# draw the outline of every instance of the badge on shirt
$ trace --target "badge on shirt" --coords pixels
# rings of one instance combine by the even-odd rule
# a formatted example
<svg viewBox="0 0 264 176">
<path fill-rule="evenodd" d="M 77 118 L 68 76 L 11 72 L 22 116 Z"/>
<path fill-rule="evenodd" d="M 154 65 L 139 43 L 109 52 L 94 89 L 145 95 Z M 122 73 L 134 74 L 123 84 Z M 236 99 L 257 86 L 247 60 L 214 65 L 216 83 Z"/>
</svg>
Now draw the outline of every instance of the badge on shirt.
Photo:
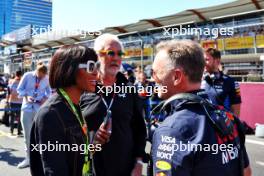
<svg viewBox="0 0 264 176">
<path fill-rule="evenodd" d="M 155 164 L 158 169 L 165 170 L 170 170 L 171 168 L 171 164 L 165 161 L 160 160 L 162 161 L 157 161 L 156 164 Z"/>
<path fill-rule="evenodd" d="M 156 173 L 156 175 L 154 176 L 168 176 L 163 172 L 160 172 Z"/>
<path fill-rule="evenodd" d="M 90 164 L 91 163 L 88 162 L 84 163 L 82 171 L 82 176 L 90 176 L 90 172 L 89 174 L 90 168 Z"/>
</svg>

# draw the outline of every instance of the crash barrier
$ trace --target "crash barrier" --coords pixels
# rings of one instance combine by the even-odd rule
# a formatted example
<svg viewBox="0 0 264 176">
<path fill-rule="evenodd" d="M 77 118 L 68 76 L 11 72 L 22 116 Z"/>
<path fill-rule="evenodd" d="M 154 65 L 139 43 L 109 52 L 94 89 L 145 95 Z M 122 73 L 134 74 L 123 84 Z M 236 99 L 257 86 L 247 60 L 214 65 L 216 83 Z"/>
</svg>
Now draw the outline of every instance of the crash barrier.
<svg viewBox="0 0 264 176">
<path fill-rule="evenodd" d="M 263 137 L 264 139 L 264 124 L 258 124 L 257 122 L 256 127 L 255 136 L 258 137 Z"/>
<path fill-rule="evenodd" d="M 8 111 L 6 112 L 15 111 L 20 111 L 22 109 L 20 108 L 3 108 L 1 109 L 0 107 L 0 111 Z"/>
<path fill-rule="evenodd" d="M 19 108 L 10 108 L 7 104 L 6 99 L 2 99 L 0 102 L 0 123 L 2 123 L 7 124 L 9 120 L 8 119 L 9 114 L 12 112 L 16 112 L 22 110 Z"/>
</svg>

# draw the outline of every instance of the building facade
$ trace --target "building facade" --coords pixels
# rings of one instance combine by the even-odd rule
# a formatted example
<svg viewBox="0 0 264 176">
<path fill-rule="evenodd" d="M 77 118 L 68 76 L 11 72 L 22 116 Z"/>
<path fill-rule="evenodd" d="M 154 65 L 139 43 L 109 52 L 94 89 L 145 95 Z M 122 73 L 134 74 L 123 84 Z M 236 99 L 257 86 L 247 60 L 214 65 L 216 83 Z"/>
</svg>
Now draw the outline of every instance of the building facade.
<svg viewBox="0 0 264 176">
<path fill-rule="evenodd" d="M 31 24 L 34 27 L 44 27 L 51 26 L 52 24 L 52 1 L 50 0 L 1 0 L 0 3 L 0 36 L 3 36 L 2 35 L 18 29 Z"/>
</svg>

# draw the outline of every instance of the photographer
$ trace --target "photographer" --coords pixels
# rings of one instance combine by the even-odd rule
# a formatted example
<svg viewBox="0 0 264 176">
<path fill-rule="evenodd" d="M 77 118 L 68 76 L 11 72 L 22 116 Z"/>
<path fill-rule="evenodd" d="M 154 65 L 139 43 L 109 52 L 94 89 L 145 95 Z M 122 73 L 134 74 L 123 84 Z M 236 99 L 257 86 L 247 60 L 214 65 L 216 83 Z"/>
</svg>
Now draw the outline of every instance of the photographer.
<svg viewBox="0 0 264 176">
<path fill-rule="evenodd" d="M 26 146 L 26 152 L 27 154 L 25 159 L 20 163 L 19 162 L 18 168 L 24 168 L 29 166 L 29 151 L 28 151 L 30 135 L 30 131 L 34 117 L 36 113 L 39 109 L 41 105 L 42 104 L 43 104 L 50 95 L 51 93 L 51 89 L 49 84 L 47 75 L 48 69 L 42 62 L 38 62 L 37 67 L 35 71 L 28 72 L 24 74 L 17 88 L 18 96 L 18 97 L 22 98 L 23 96 L 23 100 L 21 108 L 21 123 L 24 135 L 24 139 Z"/>
</svg>

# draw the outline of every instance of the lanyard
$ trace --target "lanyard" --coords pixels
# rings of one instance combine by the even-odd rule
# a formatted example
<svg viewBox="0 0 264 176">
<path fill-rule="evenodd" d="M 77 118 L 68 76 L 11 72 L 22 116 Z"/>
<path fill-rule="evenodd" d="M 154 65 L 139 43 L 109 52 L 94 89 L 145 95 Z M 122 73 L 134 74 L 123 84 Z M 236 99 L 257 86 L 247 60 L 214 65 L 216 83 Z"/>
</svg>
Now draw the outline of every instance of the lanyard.
<svg viewBox="0 0 264 176">
<path fill-rule="evenodd" d="M 40 81 L 40 80 L 36 75 L 35 80 L 35 90 L 36 92 L 39 87 Z"/>
<path fill-rule="evenodd" d="M 77 110 L 72 101 L 68 95 L 63 89 L 60 88 L 58 89 L 61 94 L 65 99 L 69 105 L 74 114 L 79 122 L 80 125 L 86 137 L 86 141 L 85 154 L 85 163 L 84 163 L 82 172 L 83 176 L 87 175 L 89 173 L 90 169 L 90 162 L 88 158 L 89 158 L 89 154 L 88 149 L 89 138 L 88 134 L 87 125 L 82 115 L 79 114 Z"/>
<path fill-rule="evenodd" d="M 37 95 L 37 91 L 39 87 L 40 83 L 40 80 L 36 75 L 35 80 L 34 92 L 33 97 L 35 97 L 36 99 Z"/>
<path fill-rule="evenodd" d="M 114 99 L 115 95 L 116 94 L 114 94 L 111 100 L 109 106 L 103 96 L 101 96 L 103 102 L 108 112 L 109 109 L 110 110 L 113 104 Z"/>
<path fill-rule="evenodd" d="M 110 110 L 113 104 L 114 99 L 115 95 L 116 94 L 114 94 L 111 100 L 109 106 L 103 96 L 101 96 L 103 102 L 106 108 L 106 115 L 104 119 L 104 124 L 106 125 L 107 124 L 109 119 L 112 118 L 112 111 Z"/>
</svg>

